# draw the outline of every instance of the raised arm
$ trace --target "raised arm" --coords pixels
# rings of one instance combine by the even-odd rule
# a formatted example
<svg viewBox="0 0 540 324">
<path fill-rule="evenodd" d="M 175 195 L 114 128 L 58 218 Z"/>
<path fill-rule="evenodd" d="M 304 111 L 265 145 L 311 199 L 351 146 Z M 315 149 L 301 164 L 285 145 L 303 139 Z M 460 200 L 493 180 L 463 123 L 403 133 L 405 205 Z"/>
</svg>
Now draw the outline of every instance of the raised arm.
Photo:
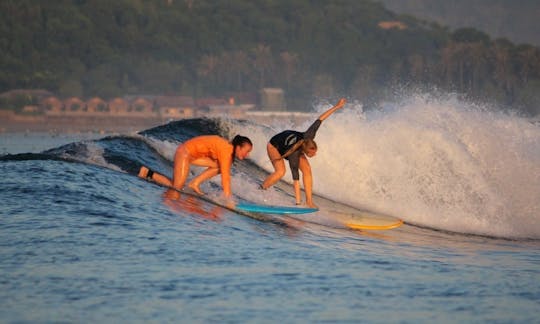
<svg viewBox="0 0 540 324">
<path fill-rule="evenodd" d="M 345 105 L 347 99 L 341 98 L 336 105 L 331 108 L 319 116 L 319 120 L 323 121 L 327 118 L 337 110 L 341 108 Z"/>
<path fill-rule="evenodd" d="M 346 102 L 345 98 L 341 98 L 337 104 L 322 114 L 304 133 L 304 140 L 309 139 L 314 139 L 317 131 L 319 128 L 322 122 L 337 110 L 343 107 Z"/>
</svg>

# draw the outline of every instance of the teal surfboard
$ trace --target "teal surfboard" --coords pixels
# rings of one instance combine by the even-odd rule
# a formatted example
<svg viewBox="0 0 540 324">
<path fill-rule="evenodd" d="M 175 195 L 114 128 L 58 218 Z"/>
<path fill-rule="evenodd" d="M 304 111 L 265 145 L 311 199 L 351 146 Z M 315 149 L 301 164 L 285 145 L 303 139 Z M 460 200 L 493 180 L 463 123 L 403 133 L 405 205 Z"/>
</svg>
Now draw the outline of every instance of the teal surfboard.
<svg viewBox="0 0 540 324">
<path fill-rule="evenodd" d="M 240 203 L 236 205 L 236 209 L 249 212 L 265 213 L 270 214 L 301 214 L 310 213 L 318 211 L 318 209 L 314 208 L 299 207 L 281 206 L 260 205 L 256 204 L 244 203 Z"/>
</svg>

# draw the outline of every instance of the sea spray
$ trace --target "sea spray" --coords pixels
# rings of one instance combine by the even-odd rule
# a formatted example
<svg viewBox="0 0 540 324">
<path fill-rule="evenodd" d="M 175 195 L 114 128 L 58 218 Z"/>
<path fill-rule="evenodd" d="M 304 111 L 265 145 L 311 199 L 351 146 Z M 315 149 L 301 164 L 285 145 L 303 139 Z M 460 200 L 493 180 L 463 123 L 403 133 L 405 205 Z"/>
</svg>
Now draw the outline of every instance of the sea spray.
<svg viewBox="0 0 540 324">
<path fill-rule="evenodd" d="M 379 110 L 363 112 L 360 105 L 348 105 L 323 123 L 316 136 L 319 149 L 316 156 L 310 160 L 314 176 L 314 191 L 333 200 L 359 207 L 400 217 L 409 223 L 454 232 L 513 238 L 540 238 L 540 128 L 523 118 L 451 98 L 440 99 L 420 95 L 410 97 L 400 102 L 387 104 Z M 266 155 L 266 143 L 273 134 L 267 127 L 248 131 L 256 144 L 250 158 L 267 171 L 273 170 Z M 312 121 L 294 129 L 301 131 L 307 129 Z M 328 109 L 331 104 L 318 106 L 318 113 Z M 276 132 L 283 130 L 281 125 L 271 125 Z M 290 172 L 284 178 L 290 182 Z"/>
</svg>

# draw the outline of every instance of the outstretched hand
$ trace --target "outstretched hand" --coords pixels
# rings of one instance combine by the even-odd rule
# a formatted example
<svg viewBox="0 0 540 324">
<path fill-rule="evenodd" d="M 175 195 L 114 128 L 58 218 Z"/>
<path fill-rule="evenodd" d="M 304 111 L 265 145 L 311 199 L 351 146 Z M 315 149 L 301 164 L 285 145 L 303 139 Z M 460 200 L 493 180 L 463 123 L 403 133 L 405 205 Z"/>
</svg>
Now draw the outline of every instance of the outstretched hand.
<svg viewBox="0 0 540 324">
<path fill-rule="evenodd" d="M 339 108 L 337 109 L 343 108 L 344 104 L 345 106 L 346 100 L 345 98 L 341 98 L 335 106 L 335 107 Z"/>
<path fill-rule="evenodd" d="M 345 98 L 341 98 L 336 105 L 331 108 L 325 112 L 318 118 L 319 120 L 323 121 L 336 111 L 344 106 L 346 102 L 346 100 Z"/>
</svg>

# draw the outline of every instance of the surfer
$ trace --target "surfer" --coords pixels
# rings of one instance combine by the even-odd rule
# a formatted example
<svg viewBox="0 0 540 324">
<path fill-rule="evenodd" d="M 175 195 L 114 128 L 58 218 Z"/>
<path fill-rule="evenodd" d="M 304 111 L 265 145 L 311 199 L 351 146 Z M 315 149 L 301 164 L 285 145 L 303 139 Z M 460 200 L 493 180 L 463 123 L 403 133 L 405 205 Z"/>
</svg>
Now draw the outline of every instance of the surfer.
<svg viewBox="0 0 540 324">
<path fill-rule="evenodd" d="M 143 166 L 140 168 L 138 176 L 178 190 L 182 189 L 188 176 L 190 165 L 206 167 L 204 171 L 189 182 L 188 186 L 199 195 L 205 194 L 200 190 L 201 183 L 221 173 L 222 187 L 226 198 L 231 198 L 231 179 L 230 172 L 231 166 L 235 158 L 242 160 L 248 156 L 252 149 L 253 145 L 250 139 L 240 135 L 236 135 L 231 142 L 217 135 L 204 135 L 195 137 L 179 145 L 175 153 L 172 179 L 151 170 L 147 167 Z"/>
<path fill-rule="evenodd" d="M 266 189 L 272 186 L 285 175 L 285 166 L 284 159 L 288 159 L 293 179 L 293 185 L 295 193 L 296 205 L 301 204 L 299 177 L 299 169 L 302 173 L 303 181 L 306 197 L 306 205 L 310 207 L 317 208 L 312 199 L 312 177 L 311 168 L 306 156 L 311 158 L 317 153 L 317 145 L 314 140 L 316 133 L 322 122 L 337 110 L 343 107 L 346 101 L 343 97 L 337 104 L 325 112 L 304 132 L 300 132 L 292 130 L 286 130 L 272 137 L 267 145 L 267 152 L 275 170 L 266 178 L 261 186 L 262 189 Z"/>
</svg>

